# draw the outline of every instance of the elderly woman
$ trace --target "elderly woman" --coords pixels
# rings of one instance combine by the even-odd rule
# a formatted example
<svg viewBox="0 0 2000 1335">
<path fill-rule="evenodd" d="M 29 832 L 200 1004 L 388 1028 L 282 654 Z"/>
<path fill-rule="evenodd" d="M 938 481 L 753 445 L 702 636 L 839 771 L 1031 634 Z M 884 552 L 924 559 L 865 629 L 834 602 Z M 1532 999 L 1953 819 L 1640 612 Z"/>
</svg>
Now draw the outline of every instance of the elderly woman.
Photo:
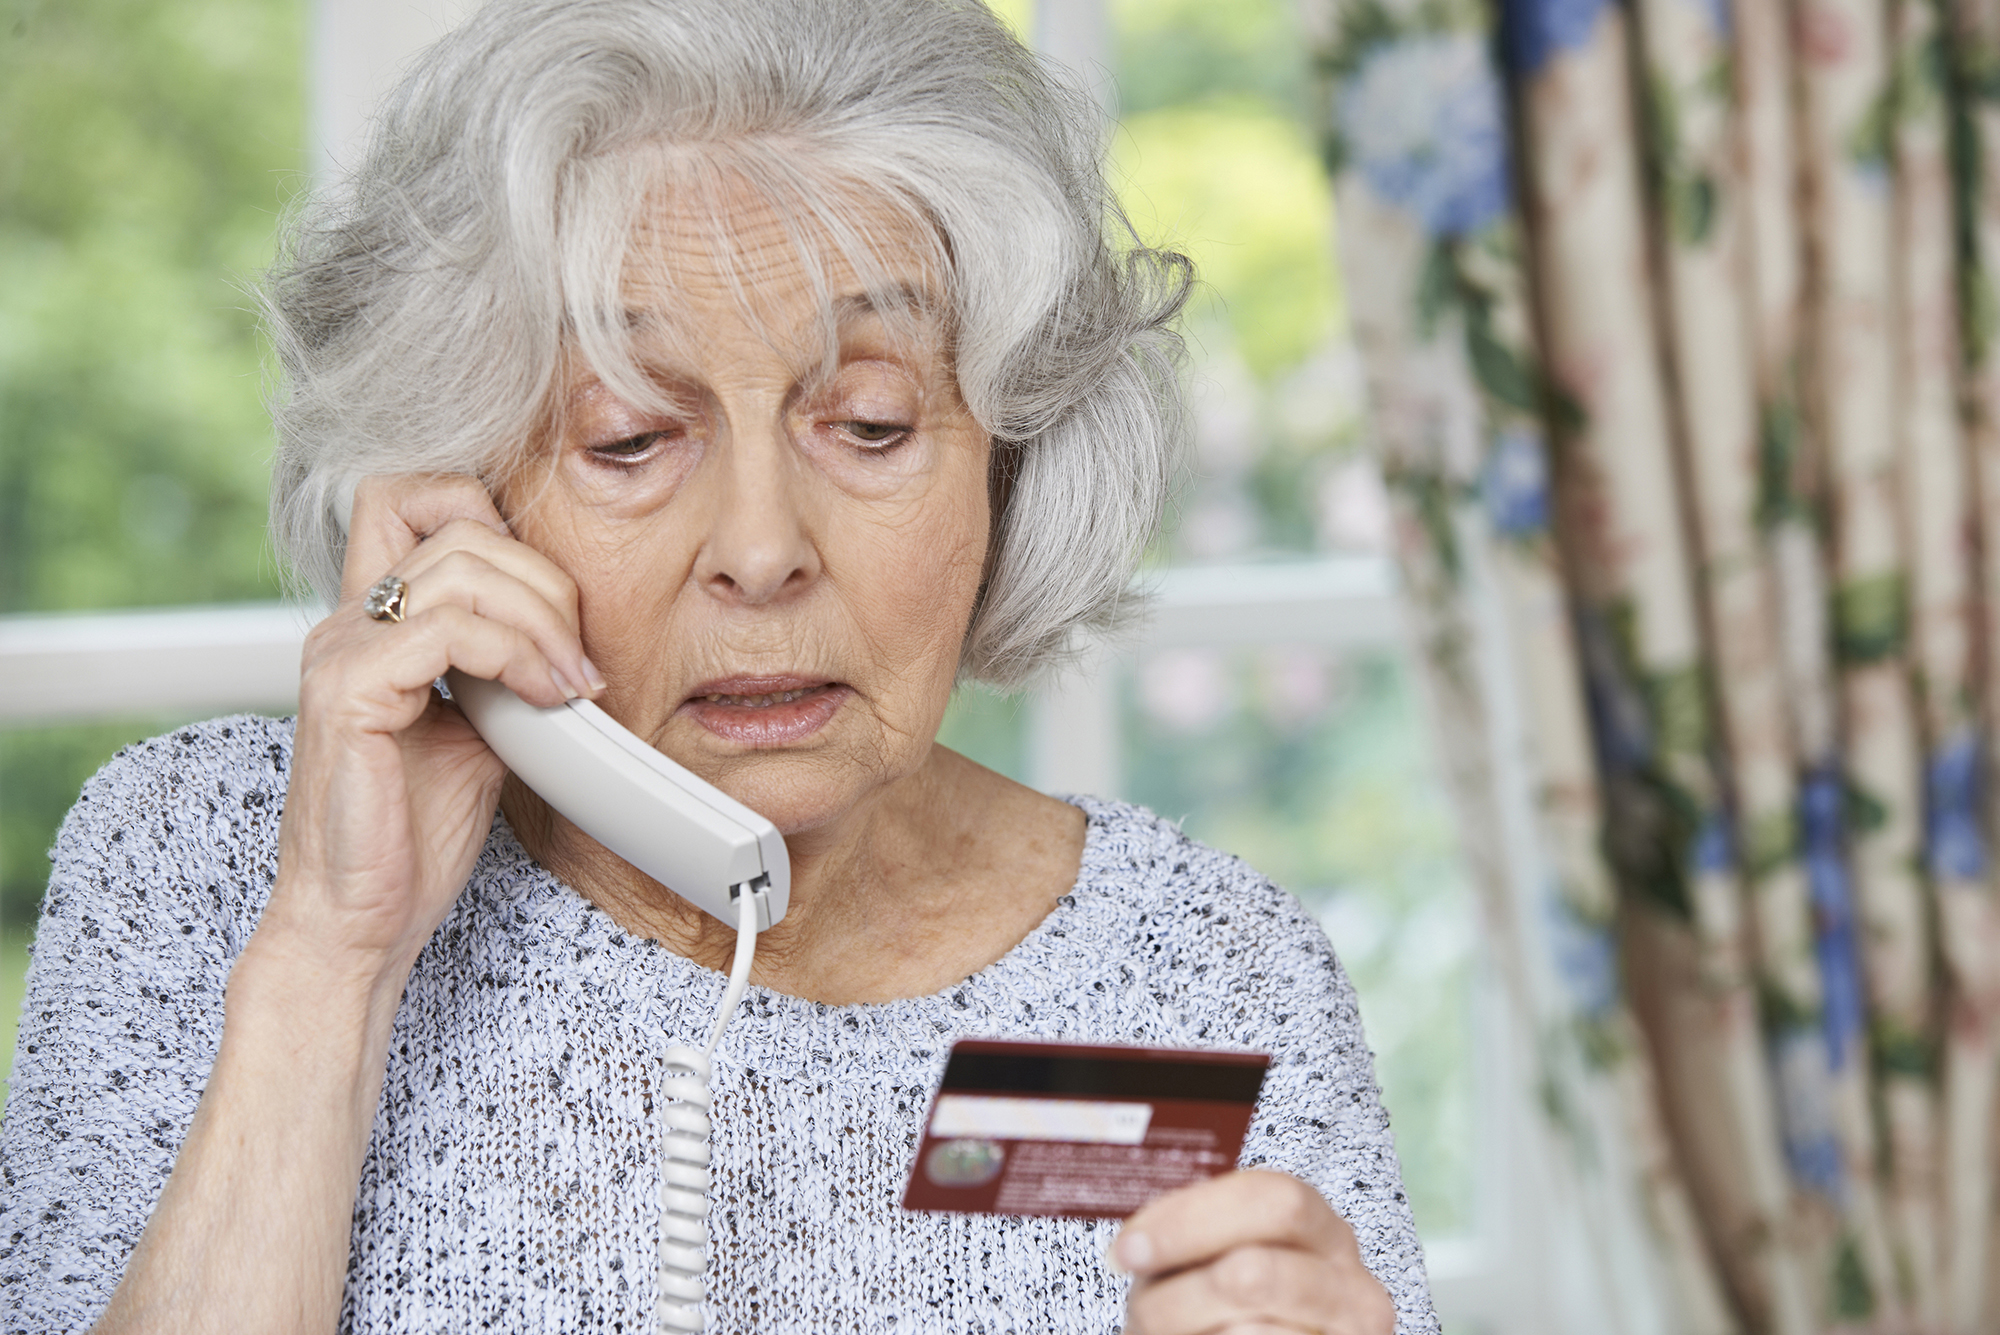
<svg viewBox="0 0 2000 1335">
<path fill-rule="evenodd" d="M 369 156 L 339 194 L 308 213 L 271 286 L 272 328 L 287 371 L 273 514 L 289 558 L 337 609 L 308 638 L 298 719 L 227 718 L 126 751 L 90 784 L 59 838 L 6 1115 L 0 1278 L 11 1330 L 647 1330 L 657 1306 L 662 1052 L 710 1025 L 734 933 L 600 846 L 517 781 L 433 683 L 449 670 L 501 682 L 535 706 L 588 696 L 650 744 L 777 824 L 791 851 L 791 912 L 761 939 L 752 991 L 716 1062 L 708 1318 L 721 1330 L 1422 1331 L 1436 1326 L 1351 990 L 1320 931 L 1283 891 L 1141 809 L 1030 792 L 933 741 L 957 680 L 1016 685 L 1128 611 L 1131 570 L 1160 515 L 1180 421 L 1173 320 L 1188 288 L 1185 261 L 1135 244 L 1102 179 L 1097 115 L 970 0 L 513 0 L 491 6 L 427 54 L 385 113 Z M 1127 1222 L 907 1212 L 898 1205 L 931 1091 L 957 1035 L 1268 1051 L 1274 1058 L 1238 1171 L 1159 1197 Z M 398 606 L 363 598 L 388 575 Z"/>
</svg>

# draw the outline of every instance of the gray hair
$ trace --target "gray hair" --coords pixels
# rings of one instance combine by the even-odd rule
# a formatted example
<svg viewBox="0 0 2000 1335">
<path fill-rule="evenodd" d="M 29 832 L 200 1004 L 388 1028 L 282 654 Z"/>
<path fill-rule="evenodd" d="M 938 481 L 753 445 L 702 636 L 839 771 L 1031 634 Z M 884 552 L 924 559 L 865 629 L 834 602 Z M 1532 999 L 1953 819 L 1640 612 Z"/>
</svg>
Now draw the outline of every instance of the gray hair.
<svg viewBox="0 0 2000 1335">
<path fill-rule="evenodd" d="M 665 183 L 707 199 L 723 227 L 715 180 L 742 182 L 778 203 L 809 266 L 808 233 L 842 253 L 866 282 L 880 274 L 856 197 L 900 210 L 933 239 L 961 396 L 994 443 L 992 552 L 961 660 L 961 674 L 1013 689 L 1074 650 L 1079 633 L 1115 632 L 1137 610 L 1129 582 L 1161 519 L 1185 433 L 1176 320 L 1193 279 L 1185 257 L 1141 245 L 1103 178 L 1101 115 L 1086 93 L 1025 50 L 977 0 L 497 0 L 427 51 L 384 109 L 361 165 L 301 215 L 267 284 L 267 318 L 284 375 L 271 508 L 275 537 L 297 576 L 332 603 L 345 547 L 337 516 L 357 477 L 384 472 L 472 472 L 492 482 L 522 464 L 552 420 L 567 358 L 579 359 L 622 396 L 652 393 L 625 336 L 617 292 L 639 209 Z"/>
</svg>

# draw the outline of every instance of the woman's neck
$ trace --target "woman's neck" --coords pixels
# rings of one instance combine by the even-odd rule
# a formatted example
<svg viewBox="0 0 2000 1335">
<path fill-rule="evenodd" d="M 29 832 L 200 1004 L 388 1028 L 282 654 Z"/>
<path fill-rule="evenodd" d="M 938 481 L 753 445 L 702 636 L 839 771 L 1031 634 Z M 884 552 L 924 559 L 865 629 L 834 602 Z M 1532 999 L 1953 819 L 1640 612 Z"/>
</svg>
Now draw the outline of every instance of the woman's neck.
<svg viewBox="0 0 2000 1335">
<path fill-rule="evenodd" d="M 923 766 L 825 827 L 788 836 L 792 883 L 788 915 L 760 938 L 753 979 L 773 990 L 833 1005 L 933 994 L 994 962 L 1033 930 L 1076 881 L 1086 826 L 1082 813 L 935 745 Z M 734 943 L 734 929 L 694 907 L 604 849 L 510 776 L 501 805 L 527 852 L 634 936 L 659 940 L 668 948 L 710 968 L 725 969 Z"/>
</svg>

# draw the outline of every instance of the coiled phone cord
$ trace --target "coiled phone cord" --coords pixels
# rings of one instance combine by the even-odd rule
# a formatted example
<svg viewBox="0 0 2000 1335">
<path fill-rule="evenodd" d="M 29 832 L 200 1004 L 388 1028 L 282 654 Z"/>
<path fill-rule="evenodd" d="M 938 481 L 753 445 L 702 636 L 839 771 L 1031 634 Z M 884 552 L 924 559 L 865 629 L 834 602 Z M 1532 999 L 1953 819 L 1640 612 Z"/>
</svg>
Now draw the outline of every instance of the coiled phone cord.
<svg viewBox="0 0 2000 1335">
<path fill-rule="evenodd" d="M 661 1331 L 698 1334 L 704 1327 L 707 1192 L 710 1181 L 711 1059 L 748 986 L 757 937 L 758 908 L 751 884 L 731 887 L 738 907 L 737 939 L 728 984 L 705 1050 L 675 1045 L 663 1055 L 669 1073 L 662 1083 L 664 1098 L 656 1101 L 663 1126 L 661 1176 L 661 1216 L 658 1323 Z"/>
</svg>

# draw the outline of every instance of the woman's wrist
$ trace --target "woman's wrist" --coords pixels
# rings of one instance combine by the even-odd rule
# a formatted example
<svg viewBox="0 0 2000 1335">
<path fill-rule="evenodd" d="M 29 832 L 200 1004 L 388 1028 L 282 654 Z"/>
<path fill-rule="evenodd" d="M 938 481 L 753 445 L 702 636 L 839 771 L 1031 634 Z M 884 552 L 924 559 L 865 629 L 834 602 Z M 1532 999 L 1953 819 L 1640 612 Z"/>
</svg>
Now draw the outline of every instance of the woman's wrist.
<svg viewBox="0 0 2000 1335">
<path fill-rule="evenodd" d="M 304 928 L 284 915 L 267 915 L 250 939 L 230 974 L 225 1013 L 227 1021 L 242 1022 L 254 1014 L 290 1018 L 329 1040 L 344 1031 L 367 1046 L 370 1038 L 385 1042 L 415 957 L 412 953 L 352 945 Z"/>
<path fill-rule="evenodd" d="M 298 972 L 308 975 L 316 986 L 347 991 L 357 989 L 372 996 L 387 992 L 392 1008 L 430 932 L 417 933 L 404 906 L 366 908 L 343 905 L 341 892 L 329 888 L 308 872 L 291 871 L 282 862 L 270 899 L 244 952 L 244 959 L 255 959 L 259 968 L 268 966 L 282 977 Z"/>
</svg>

